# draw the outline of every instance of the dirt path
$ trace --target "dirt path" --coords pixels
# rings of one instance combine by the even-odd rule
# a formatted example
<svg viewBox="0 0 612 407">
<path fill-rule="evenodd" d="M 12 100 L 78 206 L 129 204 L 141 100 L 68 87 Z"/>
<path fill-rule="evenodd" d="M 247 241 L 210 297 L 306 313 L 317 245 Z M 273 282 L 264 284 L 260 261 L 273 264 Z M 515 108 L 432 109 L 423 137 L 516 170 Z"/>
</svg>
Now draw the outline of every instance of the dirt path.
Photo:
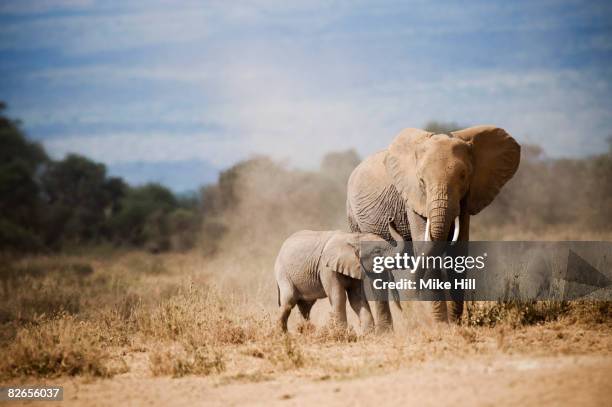
<svg viewBox="0 0 612 407">
<path fill-rule="evenodd" d="M 65 399 L 62 405 L 113 406 L 125 405 L 180 406 L 209 405 L 272 405 L 295 406 L 300 405 L 335 406 L 356 405 L 360 406 L 405 405 L 466 405 L 498 406 L 507 405 L 607 405 L 612 399 L 612 357 L 581 356 L 535 357 L 501 355 L 497 357 L 489 356 L 445 363 L 441 361 L 430 361 L 384 374 L 341 380 L 319 380 L 305 379 L 288 374 L 269 381 L 220 383 L 211 378 L 189 377 L 179 379 L 146 377 L 133 373 L 118 376 L 110 380 L 98 380 L 88 383 L 81 379 L 63 382 Z"/>
</svg>

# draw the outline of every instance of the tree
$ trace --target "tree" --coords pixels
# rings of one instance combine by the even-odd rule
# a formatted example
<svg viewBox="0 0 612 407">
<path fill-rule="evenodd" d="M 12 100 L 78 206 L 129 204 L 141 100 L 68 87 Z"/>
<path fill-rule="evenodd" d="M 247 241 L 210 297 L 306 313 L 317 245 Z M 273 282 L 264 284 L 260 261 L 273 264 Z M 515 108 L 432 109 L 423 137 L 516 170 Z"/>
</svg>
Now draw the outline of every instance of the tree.
<svg viewBox="0 0 612 407">
<path fill-rule="evenodd" d="M 152 183 L 143 186 L 129 189 L 127 193 L 120 203 L 120 209 L 112 221 L 112 228 L 119 242 L 138 246 L 145 245 L 152 251 L 160 251 L 168 249 L 170 240 L 168 220 L 168 214 L 178 207 L 177 200 L 170 190 L 159 184 Z"/>
<path fill-rule="evenodd" d="M 28 250 L 37 250 L 41 248 L 41 242 L 39 237 L 41 226 L 41 202 L 39 194 L 39 184 L 38 175 L 49 159 L 41 146 L 37 143 L 29 141 L 20 128 L 19 122 L 6 117 L 4 113 L 6 105 L 0 101 L 0 244 L 0 248 L 23 251 Z"/>
<path fill-rule="evenodd" d="M 462 129 L 468 126 L 462 126 L 454 122 L 447 122 L 431 120 L 425 124 L 424 130 L 438 134 L 445 134 Z"/>
<path fill-rule="evenodd" d="M 118 178 L 107 178 L 105 164 L 97 163 L 81 155 L 71 154 L 64 159 L 50 164 L 42 177 L 43 192 L 48 208 L 46 242 L 51 243 L 62 240 L 77 243 L 98 241 L 112 233 L 108 228 L 107 222 L 110 216 L 119 210 L 119 201 L 125 193 L 126 187 L 125 183 Z"/>
</svg>

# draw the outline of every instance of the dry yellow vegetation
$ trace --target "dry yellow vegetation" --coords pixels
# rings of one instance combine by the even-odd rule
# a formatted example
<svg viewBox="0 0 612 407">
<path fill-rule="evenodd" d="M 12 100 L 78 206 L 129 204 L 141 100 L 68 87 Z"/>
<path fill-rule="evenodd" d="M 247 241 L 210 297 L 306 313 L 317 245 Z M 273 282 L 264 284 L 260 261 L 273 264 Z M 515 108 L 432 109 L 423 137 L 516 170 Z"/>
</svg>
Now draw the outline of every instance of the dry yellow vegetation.
<svg viewBox="0 0 612 407">
<path fill-rule="evenodd" d="M 212 262 L 196 253 L 156 255 L 139 252 L 126 252 L 109 255 L 38 257 L 3 262 L 0 313 L 2 326 L 0 374 L 8 382 L 75 376 L 108 378 L 140 369 L 142 375 L 179 377 L 189 375 L 210 376 L 221 382 L 266 380 L 286 372 L 319 380 L 354 377 L 383 372 L 421 362 L 497 353 L 550 354 L 612 354 L 612 305 L 606 302 L 505 304 L 490 303 L 470 304 L 460 326 L 438 325 L 424 318 L 423 303 L 406 303 L 394 334 L 361 336 L 351 329 L 344 331 L 327 324 L 327 306 L 323 300 L 314 307 L 313 322 L 303 322 L 295 314 L 289 336 L 279 333 L 275 325 L 276 312 L 273 297 L 260 288 L 269 282 L 269 270 L 240 279 L 241 285 L 232 284 L 239 276 L 221 274 L 221 263 Z"/>
</svg>

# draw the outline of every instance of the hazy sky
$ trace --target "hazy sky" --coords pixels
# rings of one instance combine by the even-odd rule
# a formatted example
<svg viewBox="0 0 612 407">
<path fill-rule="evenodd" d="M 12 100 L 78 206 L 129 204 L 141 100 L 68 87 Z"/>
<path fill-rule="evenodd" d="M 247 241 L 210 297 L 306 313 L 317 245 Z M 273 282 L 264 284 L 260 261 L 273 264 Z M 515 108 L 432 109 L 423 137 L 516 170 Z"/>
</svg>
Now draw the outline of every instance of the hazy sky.
<svg viewBox="0 0 612 407">
<path fill-rule="evenodd" d="M 9 114 L 22 119 L 28 135 L 42 142 L 56 159 L 69 152 L 79 152 L 107 164 L 111 172 L 132 182 L 161 181 L 179 192 L 216 179 L 219 170 L 254 154 L 267 154 L 294 166 L 314 168 L 326 151 L 354 148 L 363 156 L 385 147 L 395 134 L 404 127 L 420 127 L 430 119 L 502 126 L 522 142 L 541 144 L 549 156 L 577 156 L 605 151 L 605 139 L 612 133 L 612 2 L 563 1 L 472 1 L 468 2 L 230 1 L 206 2 L 175 1 L 1 0 L 0 5 L 0 98 L 9 104 Z"/>
</svg>

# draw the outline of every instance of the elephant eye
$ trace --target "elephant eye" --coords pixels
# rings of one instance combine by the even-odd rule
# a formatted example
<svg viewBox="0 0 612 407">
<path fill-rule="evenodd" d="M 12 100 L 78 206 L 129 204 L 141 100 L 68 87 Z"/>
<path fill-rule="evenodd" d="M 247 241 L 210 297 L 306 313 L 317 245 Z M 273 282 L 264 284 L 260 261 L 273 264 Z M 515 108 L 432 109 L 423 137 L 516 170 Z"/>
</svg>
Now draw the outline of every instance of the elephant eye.
<svg viewBox="0 0 612 407">
<path fill-rule="evenodd" d="M 425 184 L 423 179 L 421 179 L 423 178 L 419 179 L 419 185 L 421 190 L 424 191 L 425 191 Z"/>
</svg>

